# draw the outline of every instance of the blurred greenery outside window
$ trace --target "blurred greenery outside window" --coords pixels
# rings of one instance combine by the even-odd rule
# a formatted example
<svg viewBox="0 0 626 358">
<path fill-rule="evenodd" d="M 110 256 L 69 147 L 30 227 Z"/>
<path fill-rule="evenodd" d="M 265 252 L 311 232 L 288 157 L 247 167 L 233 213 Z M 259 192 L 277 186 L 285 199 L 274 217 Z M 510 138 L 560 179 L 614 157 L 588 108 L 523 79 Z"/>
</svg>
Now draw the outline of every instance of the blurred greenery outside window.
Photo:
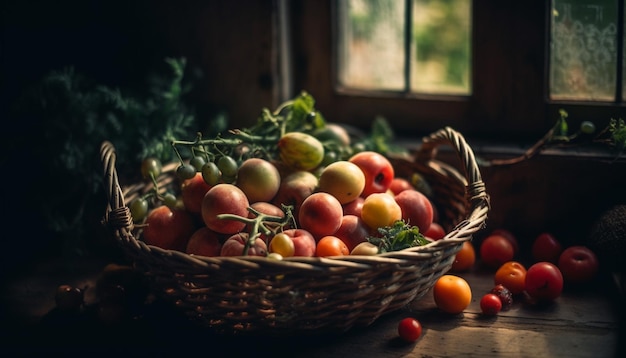
<svg viewBox="0 0 626 358">
<path fill-rule="evenodd" d="M 336 2 L 338 18 L 337 61 L 337 82 L 339 86 L 364 90 L 377 90 L 429 94 L 472 95 L 471 63 L 472 1 L 467 0 L 347 0 Z M 552 0 L 549 41 L 549 100 L 562 101 L 578 101 L 621 102 L 625 97 L 624 46 L 618 33 L 624 33 L 623 19 L 624 11 L 623 0 Z"/>
<path fill-rule="evenodd" d="M 338 83 L 342 86 L 359 89 L 401 91 L 418 93 L 457 94 L 465 95 L 471 93 L 471 0 L 348 0 L 337 2 L 338 26 L 337 58 L 338 72 Z"/>
</svg>

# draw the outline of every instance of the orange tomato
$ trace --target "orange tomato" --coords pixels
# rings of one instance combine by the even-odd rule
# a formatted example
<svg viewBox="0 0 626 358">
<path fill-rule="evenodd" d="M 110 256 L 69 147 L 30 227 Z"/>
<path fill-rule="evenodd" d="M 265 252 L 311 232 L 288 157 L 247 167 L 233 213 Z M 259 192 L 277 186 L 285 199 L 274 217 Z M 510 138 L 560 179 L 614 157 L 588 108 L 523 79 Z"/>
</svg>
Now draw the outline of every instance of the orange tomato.
<svg viewBox="0 0 626 358">
<path fill-rule="evenodd" d="M 465 241 L 460 251 L 456 255 L 455 259 L 451 267 L 451 272 L 460 272 L 467 271 L 475 265 L 476 257 L 475 250 L 473 244 L 469 241 Z"/>
<path fill-rule="evenodd" d="M 471 288 L 465 279 L 455 275 L 446 274 L 439 278 L 435 283 L 433 287 L 433 297 L 438 308 L 446 313 L 455 314 L 463 312 L 470 304 L 472 296 Z"/>
<path fill-rule="evenodd" d="M 342 240 L 335 236 L 329 235 L 321 238 L 318 242 L 316 248 L 316 256 L 320 257 L 348 255 L 350 252 L 346 244 Z"/>
<path fill-rule="evenodd" d="M 525 266 L 520 263 L 516 261 L 510 261 L 501 265 L 496 272 L 494 277 L 494 281 L 496 285 L 501 284 L 507 288 L 514 295 L 522 293 L 525 289 L 526 270 Z"/>
</svg>

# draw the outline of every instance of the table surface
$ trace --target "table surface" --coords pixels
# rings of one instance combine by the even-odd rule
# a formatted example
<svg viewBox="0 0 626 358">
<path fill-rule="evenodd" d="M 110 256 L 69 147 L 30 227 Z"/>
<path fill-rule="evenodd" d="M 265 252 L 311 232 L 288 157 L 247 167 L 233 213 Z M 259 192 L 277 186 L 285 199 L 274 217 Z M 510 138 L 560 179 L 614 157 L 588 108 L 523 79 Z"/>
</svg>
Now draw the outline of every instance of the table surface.
<svg viewBox="0 0 626 358">
<path fill-rule="evenodd" d="M 179 356 L 202 353 L 207 356 L 287 355 L 301 357 L 439 357 L 462 356 L 489 357 L 618 357 L 624 354 L 623 299 L 611 275 L 602 275 L 592 286 L 575 289 L 566 287 L 561 297 L 551 304 L 538 306 L 529 303 L 518 297 L 511 308 L 491 318 L 481 314 L 479 300 L 493 285 L 493 272 L 479 269 L 459 274 L 467 280 L 472 288 L 473 297 L 470 306 L 460 315 L 445 314 L 437 309 L 430 292 L 406 308 L 385 315 L 367 327 L 352 329 L 342 334 L 281 338 L 229 336 L 219 336 L 176 319 L 175 313 L 165 310 L 155 312 L 151 319 L 121 326 L 113 326 L 88 321 L 69 324 L 43 324 L 54 310 L 54 294 L 58 285 L 66 283 L 81 287 L 94 287 L 95 279 L 108 261 L 93 259 L 68 262 L 60 259 L 50 259 L 42 262 L 6 280 L 2 292 L 2 325 L 0 353 L 4 356 L 48 356 L 52 353 L 62 353 L 66 356 Z M 409 316 L 417 318 L 425 328 L 421 338 L 415 343 L 405 343 L 398 338 L 397 325 L 401 319 Z"/>
</svg>

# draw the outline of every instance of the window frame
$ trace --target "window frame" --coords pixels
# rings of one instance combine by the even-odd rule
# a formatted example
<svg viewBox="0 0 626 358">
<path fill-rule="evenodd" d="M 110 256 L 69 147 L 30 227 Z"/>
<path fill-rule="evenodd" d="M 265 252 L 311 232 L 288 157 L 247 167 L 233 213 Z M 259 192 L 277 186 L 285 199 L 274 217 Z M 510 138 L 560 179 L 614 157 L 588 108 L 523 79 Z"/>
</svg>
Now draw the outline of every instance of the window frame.
<svg viewBox="0 0 626 358">
<path fill-rule="evenodd" d="M 391 123 L 395 131 L 405 136 L 422 136 L 445 126 L 451 126 L 470 137 L 500 141 L 519 140 L 532 141 L 543 135 L 555 122 L 561 109 L 567 110 L 572 127 L 585 120 L 595 120 L 600 126 L 611 118 L 626 118 L 625 103 L 555 101 L 549 99 L 549 48 L 551 1 L 531 0 L 520 2 L 504 2 L 497 0 L 472 0 L 472 63 L 471 96 L 430 95 L 387 91 L 366 91 L 341 87 L 336 83 L 335 42 L 335 16 L 336 0 L 302 0 L 290 4 L 293 60 L 293 88 L 297 91 L 304 90 L 312 94 L 316 101 L 316 107 L 331 121 L 341 122 L 367 131 L 375 116 L 383 116 Z"/>
</svg>

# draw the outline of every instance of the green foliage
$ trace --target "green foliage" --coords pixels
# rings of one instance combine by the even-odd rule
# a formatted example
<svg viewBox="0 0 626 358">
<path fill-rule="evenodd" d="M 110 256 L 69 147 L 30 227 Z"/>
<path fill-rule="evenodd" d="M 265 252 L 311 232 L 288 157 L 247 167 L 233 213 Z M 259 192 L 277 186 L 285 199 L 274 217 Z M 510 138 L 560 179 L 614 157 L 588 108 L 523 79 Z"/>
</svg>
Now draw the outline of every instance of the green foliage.
<svg viewBox="0 0 626 358">
<path fill-rule="evenodd" d="M 79 251 L 79 243 L 88 231 L 102 228 L 89 222 L 91 214 L 98 218 L 104 214 L 103 169 L 99 156 L 100 143 L 108 139 L 115 145 L 119 159 L 117 167 L 120 174 L 138 172 L 141 159 L 147 156 L 156 156 L 166 163 L 172 156 L 171 146 L 165 145 L 170 138 L 188 135 L 196 130 L 195 114 L 183 102 L 183 97 L 192 87 L 183 81 L 186 63 L 185 59 L 165 59 L 170 73 L 150 76 L 144 92 L 140 91 L 131 92 L 94 83 L 71 67 L 49 73 L 33 88 L 20 99 L 15 115 L 17 120 L 29 120 L 40 124 L 33 136 L 35 140 L 31 149 L 37 158 L 43 158 L 40 166 L 47 174 L 47 178 L 53 186 L 41 193 L 42 210 L 49 229 L 71 239 L 70 247 Z"/>
<path fill-rule="evenodd" d="M 621 151 L 626 150 L 626 126 L 624 120 L 620 118 L 619 120 L 611 119 L 609 123 L 608 130 L 611 135 L 612 140 L 615 146 Z"/>
<path fill-rule="evenodd" d="M 427 245 L 429 242 L 419 230 L 419 228 L 415 226 L 411 226 L 402 220 L 398 220 L 391 225 L 377 229 L 382 236 L 380 237 L 368 237 L 369 242 L 379 247 L 379 253 L 394 251 L 399 251 L 411 247 Z"/>
</svg>

